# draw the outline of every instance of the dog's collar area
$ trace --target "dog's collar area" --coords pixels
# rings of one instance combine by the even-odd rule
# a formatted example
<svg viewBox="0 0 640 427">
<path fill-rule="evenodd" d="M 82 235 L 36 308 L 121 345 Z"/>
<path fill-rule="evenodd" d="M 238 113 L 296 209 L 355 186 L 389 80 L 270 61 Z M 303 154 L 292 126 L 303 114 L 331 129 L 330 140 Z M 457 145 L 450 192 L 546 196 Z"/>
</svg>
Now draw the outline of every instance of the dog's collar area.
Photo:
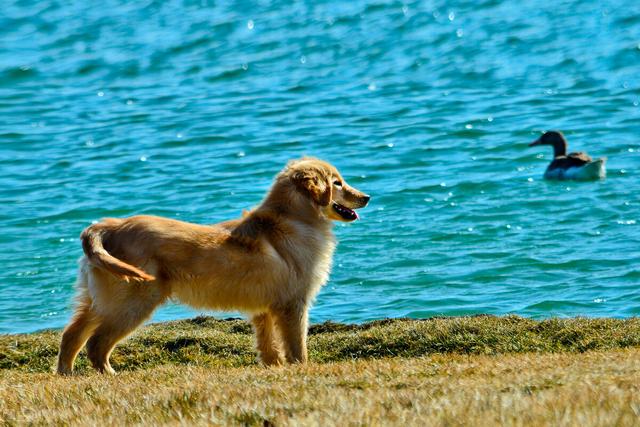
<svg viewBox="0 0 640 427">
<path fill-rule="evenodd" d="M 351 221 L 358 219 L 358 214 L 353 210 L 346 207 L 335 202 L 333 202 L 332 206 L 333 208 L 342 218 L 346 220 Z"/>
</svg>

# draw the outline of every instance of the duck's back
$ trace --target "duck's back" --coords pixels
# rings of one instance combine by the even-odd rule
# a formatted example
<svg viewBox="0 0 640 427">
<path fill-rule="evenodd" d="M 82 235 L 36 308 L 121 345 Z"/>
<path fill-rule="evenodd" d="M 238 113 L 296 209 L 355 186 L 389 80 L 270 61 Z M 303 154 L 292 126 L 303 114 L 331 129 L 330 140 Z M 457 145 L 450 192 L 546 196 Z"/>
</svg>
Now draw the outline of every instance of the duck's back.
<svg viewBox="0 0 640 427">
<path fill-rule="evenodd" d="M 568 154 L 568 158 L 574 159 L 574 161 L 583 161 L 584 163 L 588 163 L 593 161 L 593 160 L 587 153 L 583 152 L 575 152 Z"/>
<path fill-rule="evenodd" d="M 590 156 L 583 152 L 575 152 L 565 156 L 559 156 L 554 159 L 549 165 L 547 170 L 562 169 L 566 169 L 578 167 L 581 167 L 593 161 Z"/>
</svg>

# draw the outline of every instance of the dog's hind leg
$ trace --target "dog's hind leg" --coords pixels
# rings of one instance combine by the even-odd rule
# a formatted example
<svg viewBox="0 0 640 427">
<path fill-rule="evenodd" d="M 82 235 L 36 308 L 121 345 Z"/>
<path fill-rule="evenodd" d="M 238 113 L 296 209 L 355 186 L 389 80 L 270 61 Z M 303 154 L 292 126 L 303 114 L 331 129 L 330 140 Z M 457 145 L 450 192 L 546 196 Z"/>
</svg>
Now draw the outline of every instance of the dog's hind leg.
<svg viewBox="0 0 640 427">
<path fill-rule="evenodd" d="M 69 324 L 65 329 L 63 333 L 57 363 L 57 374 L 68 375 L 72 373 L 74 362 L 81 348 L 94 331 L 98 324 L 97 318 L 91 309 L 91 300 L 83 289 L 78 299 L 76 310 Z"/>
<path fill-rule="evenodd" d="M 111 366 L 109 360 L 110 355 L 117 342 L 123 339 L 135 329 L 144 319 L 135 325 L 127 324 L 129 325 L 116 324 L 109 322 L 103 322 L 95 331 L 87 343 L 87 355 L 93 367 L 98 371 L 104 373 L 114 374 L 115 372 Z"/>
<path fill-rule="evenodd" d="M 307 358 L 307 350 L 306 345 L 308 322 L 308 313 L 307 304 L 301 303 L 287 305 L 274 310 L 273 312 L 277 325 L 282 337 L 287 361 L 291 363 L 301 362 L 306 364 Z"/>
<path fill-rule="evenodd" d="M 127 336 L 146 320 L 149 318 L 157 306 L 161 304 L 166 298 L 159 294 L 152 298 L 147 293 L 147 298 L 137 298 L 135 290 L 130 290 L 128 297 L 128 303 L 123 305 L 112 311 L 101 313 L 99 325 L 87 342 L 87 355 L 94 368 L 100 372 L 113 374 L 115 372 L 109 363 L 109 358 L 116 344 Z M 138 285 L 134 284 L 122 285 L 125 286 L 146 286 L 146 284 Z"/>
<path fill-rule="evenodd" d="M 261 313 L 252 317 L 251 322 L 254 328 L 256 337 L 256 346 L 258 350 L 261 362 L 267 365 L 279 365 L 283 363 L 283 359 L 280 342 L 276 332 L 273 317 L 268 313 Z"/>
</svg>

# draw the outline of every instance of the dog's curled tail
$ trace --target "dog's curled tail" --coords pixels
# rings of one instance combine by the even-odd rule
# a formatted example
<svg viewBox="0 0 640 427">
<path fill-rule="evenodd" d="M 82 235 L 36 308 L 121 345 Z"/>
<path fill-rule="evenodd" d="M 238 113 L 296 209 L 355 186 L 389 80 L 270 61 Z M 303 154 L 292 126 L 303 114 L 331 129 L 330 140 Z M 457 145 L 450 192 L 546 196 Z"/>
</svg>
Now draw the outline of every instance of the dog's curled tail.
<svg viewBox="0 0 640 427">
<path fill-rule="evenodd" d="M 150 281 L 155 280 L 155 277 L 134 266 L 127 263 L 109 254 L 103 246 L 102 239 L 103 230 L 100 224 L 95 224 L 85 229 L 81 234 L 81 238 L 83 250 L 87 258 L 93 265 L 106 270 L 128 282 L 131 280 L 140 281 Z"/>
</svg>

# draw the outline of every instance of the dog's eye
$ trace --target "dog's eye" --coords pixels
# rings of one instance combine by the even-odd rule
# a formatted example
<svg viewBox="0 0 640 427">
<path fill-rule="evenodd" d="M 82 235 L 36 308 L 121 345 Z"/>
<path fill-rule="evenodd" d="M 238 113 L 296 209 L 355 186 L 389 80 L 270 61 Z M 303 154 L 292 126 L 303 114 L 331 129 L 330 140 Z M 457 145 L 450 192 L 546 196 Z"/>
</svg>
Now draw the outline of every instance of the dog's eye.
<svg viewBox="0 0 640 427">
<path fill-rule="evenodd" d="M 342 187 L 342 183 L 338 180 L 335 180 L 333 183 L 334 185 L 338 187 Z"/>
</svg>

